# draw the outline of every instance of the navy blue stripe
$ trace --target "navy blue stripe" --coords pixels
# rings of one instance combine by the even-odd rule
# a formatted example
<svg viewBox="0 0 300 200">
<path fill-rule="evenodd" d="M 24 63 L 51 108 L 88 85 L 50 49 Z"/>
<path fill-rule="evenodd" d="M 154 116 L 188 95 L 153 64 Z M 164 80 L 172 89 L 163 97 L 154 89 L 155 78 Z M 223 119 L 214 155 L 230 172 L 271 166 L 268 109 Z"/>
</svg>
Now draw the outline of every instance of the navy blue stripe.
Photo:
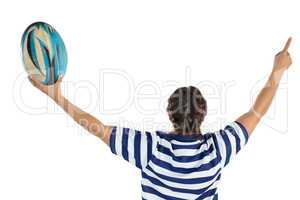
<svg viewBox="0 0 300 200">
<path fill-rule="evenodd" d="M 164 188 L 170 189 L 170 190 L 183 193 L 194 194 L 200 195 L 201 194 L 214 184 L 214 182 L 212 183 L 208 186 L 204 188 L 194 189 L 177 188 L 167 185 L 162 182 L 158 179 L 150 176 L 148 175 L 144 172 L 142 172 L 143 179 L 144 178 L 148 180 L 153 184 L 157 186 L 160 186 Z"/>
<path fill-rule="evenodd" d="M 167 176 L 157 172 L 148 165 L 149 166 L 145 167 L 157 176 L 162 179 L 178 183 L 189 184 L 195 184 L 207 182 L 212 180 L 220 173 L 221 169 L 218 169 L 218 170 L 214 175 L 205 177 L 192 178 L 186 179 L 179 178 Z"/>
<path fill-rule="evenodd" d="M 152 144 L 153 140 L 152 142 L 152 137 L 150 132 L 146 132 L 147 140 L 147 162 L 149 162 L 152 156 Z"/>
<path fill-rule="evenodd" d="M 198 198 L 196 199 L 199 200 L 203 200 L 208 197 L 212 196 L 216 193 L 217 189 L 216 188 L 214 189 L 208 190 L 208 191 L 204 193 Z"/>
<path fill-rule="evenodd" d="M 142 168 L 141 163 L 141 151 L 140 153 L 141 149 L 141 132 L 136 130 L 135 132 L 134 143 L 134 157 L 136 162 L 136 166 L 141 169 Z"/>
<path fill-rule="evenodd" d="M 187 136 L 183 135 L 176 134 L 171 132 L 172 133 L 167 133 L 160 131 L 156 131 L 157 136 L 159 136 L 161 138 L 165 139 L 169 141 L 174 139 L 180 142 L 189 142 L 202 141 L 203 136 L 198 134 L 190 135 Z"/>
<path fill-rule="evenodd" d="M 213 200 L 218 200 L 218 194 L 215 194 L 213 198 Z"/>
<path fill-rule="evenodd" d="M 208 149 L 201 152 L 200 153 L 193 156 L 176 156 L 170 149 L 159 144 L 157 146 L 157 150 L 160 152 L 172 157 L 173 160 L 179 162 L 183 163 L 197 161 L 202 160 L 205 156 L 210 155 L 213 151 L 214 150 L 213 145 L 210 145 Z"/>
<path fill-rule="evenodd" d="M 232 153 L 232 149 L 230 141 L 225 131 L 224 130 L 220 130 L 222 138 L 223 138 L 225 144 L 226 152 L 226 158 L 225 163 L 224 167 L 225 166 L 229 163 L 230 157 Z"/>
<path fill-rule="evenodd" d="M 229 131 L 234 137 L 236 141 L 236 153 L 238 153 L 240 151 L 241 147 L 241 141 L 239 137 L 234 128 L 228 125 L 228 126 L 225 127 L 225 129 Z"/>
<path fill-rule="evenodd" d="M 153 194 L 160 197 L 161 198 L 169 200 L 186 200 L 184 199 L 178 198 L 166 195 L 163 194 L 152 188 L 148 186 L 142 185 L 142 189 L 144 193 L 145 192 L 148 193 Z"/>
<path fill-rule="evenodd" d="M 201 143 L 197 144 L 191 145 L 182 145 L 174 144 L 170 143 L 172 144 L 172 148 L 173 150 L 184 149 L 199 149 L 203 143 L 199 144 Z"/>
<path fill-rule="evenodd" d="M 116 154 L 115 142 L 116 138 L 116 128 L 118 127 L 115 126 L 113 127 L 112 128 L 110 138 L 110 146 L 112 153 Z"/>
<path fill-rule="evenodd" d="M 122 131 L 122 155 L 124 159 L 128 161 L 128 137 L 129 129 L 127 128 L 123 128 Z"/>
<path fill-rule="evenodd" d="M 217 141 L 216 135 L 214 133 L 212 134 L 211 135 L 215 145 L 216 153 L 216 154 L 220 161 L 221 159 L 221 153 L 219 147 L 219 145 Z"/>
<path fill-rule="evenodd" d="M 244 143 L 247 143 L 249 138 L 249 134 L 247 130 L 246 129 L 243 124 L 237 121 L 235 121 L 239 126 L 242 130 L 243 134 L 245 138 L 245 140 L 246 142 Z"/>
</svg>

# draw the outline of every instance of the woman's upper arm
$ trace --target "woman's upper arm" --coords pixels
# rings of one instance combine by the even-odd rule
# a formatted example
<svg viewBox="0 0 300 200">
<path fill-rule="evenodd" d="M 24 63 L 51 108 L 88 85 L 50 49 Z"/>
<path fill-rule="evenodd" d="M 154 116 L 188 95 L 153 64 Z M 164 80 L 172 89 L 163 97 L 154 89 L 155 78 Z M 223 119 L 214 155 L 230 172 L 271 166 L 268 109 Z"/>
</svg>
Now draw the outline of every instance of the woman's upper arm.
<svg viewBox="0 0 300 200">
<path fill-rule="evenodd" d="M 222 166 L 225 167 L 240 151 L 247 143 L 248 141 L 248 135 L 246 128 L 240 122 L 236 121 L 229 123 L 224 127 L 226 128 L 221 129 L 213 134 L 212 133 L 212 138 L 215 145 L 216 149 L 219 154 Z"/>
<path fill-rule="evenodd" d="M 113 153 L 121 157 L 125 160 L 132 164 L 141 169 L 147 166 L 148 163 L 152 157 L 154 148 L 156 145 L 156 133 L 154 132 L 142 131 L 124 127 L 117 126 L 109 127 L 110 131 L 110 136 L 108 142 L 110 148 Z"/>
<path fill-rule="evenodd" d="M 246 129 L 249 136 L 250 136 L 256 127 L 260 120 L 260 116 L 252 110 L 248 112 L 239 117 L 236 121 L 242 124 Z"/>
<path fill-rule="evenodd" d="M 113 127 L 114 126 L 109 126 L 105 125 L 104 128 L 102 137 L 99 138 L 103 141 L 103 142 L 109 146 L 110 146 L 110 139 Z"/>
</svg>

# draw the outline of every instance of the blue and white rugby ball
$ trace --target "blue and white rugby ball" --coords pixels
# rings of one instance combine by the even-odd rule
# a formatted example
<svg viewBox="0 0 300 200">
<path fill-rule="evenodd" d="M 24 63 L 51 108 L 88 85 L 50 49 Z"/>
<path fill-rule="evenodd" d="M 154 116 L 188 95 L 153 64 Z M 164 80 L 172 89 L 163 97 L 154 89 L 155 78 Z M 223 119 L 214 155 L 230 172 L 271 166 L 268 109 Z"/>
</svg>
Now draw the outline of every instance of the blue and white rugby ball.
<svg viewBox="0 0 300 200">
<path fill-rule="evenodd" d="M 22 57 L 25 68 L 29 75 L 33 75 L 39 81 L 46 85 L 52 85 L 58 80 L 59 76 L 64 76 L 67 66 L 67 54 L 65 46 L 63 41 L 61 37 L 57 31 L 50 25 L 46 23 L 42 22 L 37 22 L 32 24 L 27 28 L 23 34 L 21 43 L 22 49 Z"/>
</svg>

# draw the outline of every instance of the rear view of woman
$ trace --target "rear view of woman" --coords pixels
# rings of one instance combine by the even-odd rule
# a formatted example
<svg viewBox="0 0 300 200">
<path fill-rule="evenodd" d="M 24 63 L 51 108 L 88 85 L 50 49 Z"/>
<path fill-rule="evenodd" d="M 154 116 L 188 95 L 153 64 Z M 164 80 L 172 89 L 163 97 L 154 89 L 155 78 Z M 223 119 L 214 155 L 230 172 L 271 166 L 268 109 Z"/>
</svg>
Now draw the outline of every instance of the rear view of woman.
<svg viewBox="0 0 300 200">
<path fill-rule="evenodd" d="M 124 127 L 106 125 L 91 115 L 81 110 L 66 99 L 61 93 L 61 79 L 54 86 L 45 86 L 41 84 L 32 77 L 30 77 L 32 84 L 50 97 L 60 106 L 78 123 L 91 133 L 97 136 L 105 142 L 110 148 L 113 153 L 121 157 L 141 170 L 142 179 L 141 183 L 142 187 L 142 198 L 148 200 L 174 199 L 175 200 L 192 200 L 197 199 L 214 200 L 218 199 L 217 187 L 220 180 L 222 171 L 237 154 L 247 143 L 248 139 L 261 119 L 267 111 L 275 94 L 282 76 L 285 71 L 293 63 L 288 51 L 291 41 L 290 37 L 284 48 L 276 55 L 273 67 L 266 84 L 259 94 L 254 104 L 250 109 L 235 120 L 228 123 L 224 128 L 211 133 L 201 133 L 201 125 L 207 112 L 207 105 L 205 99 L 197 88 L 192 86 L 179 88 L 175 90 L 168 100 L 167 112 L 170 120 L 175 128 L 169 132 L 156 131 L 154 132 L 144 132 Z"/>
</svg>

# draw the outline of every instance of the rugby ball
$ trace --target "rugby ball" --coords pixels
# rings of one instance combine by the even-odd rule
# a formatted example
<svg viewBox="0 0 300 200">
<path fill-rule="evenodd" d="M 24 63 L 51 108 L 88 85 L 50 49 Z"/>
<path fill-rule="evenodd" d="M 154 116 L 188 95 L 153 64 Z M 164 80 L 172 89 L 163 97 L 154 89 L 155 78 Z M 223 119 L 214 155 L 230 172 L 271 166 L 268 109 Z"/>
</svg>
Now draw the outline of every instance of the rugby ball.
<svg viewBox="0 0 300 200">
<path fill-rule="evenodd" d="M 64 76 L 66 71 L 67 65 L 67 54 L 65 46 L 63 40 L 57 31 L 50 25 L 46 23 L 42 22 L 35 22 L 28 27 L 23 33 L 21 43 L 23 64 L 28 74 L 34 76 L 37 80 L 46 85 L 52 85 L 58 80 L 59 76 Z"/>
</svg>

